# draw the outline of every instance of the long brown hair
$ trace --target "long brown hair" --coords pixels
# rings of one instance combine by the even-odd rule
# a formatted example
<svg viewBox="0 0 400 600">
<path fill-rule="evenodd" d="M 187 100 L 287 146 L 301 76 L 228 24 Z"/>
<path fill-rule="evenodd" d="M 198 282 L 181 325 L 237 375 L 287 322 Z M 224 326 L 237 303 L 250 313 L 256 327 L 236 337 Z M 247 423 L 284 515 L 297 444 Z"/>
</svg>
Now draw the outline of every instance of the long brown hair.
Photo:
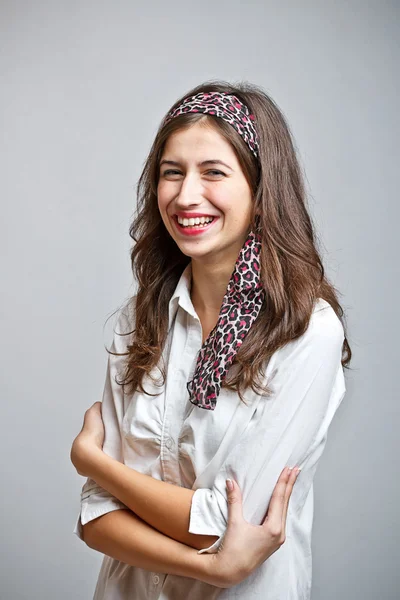
<svg viewBox="0 0 400 600">
<path fill-rule="evenodd" d="M 135 316 L 135 326 L 131 343 L 127 347 L 124 378 L 116 382 L 122 385 L 125 393 L 131 393 L 137 389 L 144 393 L 143 378 L 158 366 L 162 376 L 161 386 L 165 383 L 166 371 L 160 360 L 168 332 L 168 304 L 183 270 L 191 259 L 183 254 L 164 226 L 158 207 L 157 194 L 160 161 L 166 142 L 170 135 L 199 121 L 214 128 L 231 143 L 254 197 L 251 227 L 262 236 L 261 276 L 265 290 L 265 301 L 257 318 L 234 359 L 235 369 L 230 370 L 222 386 L 237 391 L 241 399 L 243 391 L 250 385 L 255 392 L 269 394 L 269 388 L 261 384 L 266 364 L 274 352 L 306 332 L 316 298 L 322 298 L 329 303 L 342 323 L 345 333 L 346 328 L 344 312 L 338 300 L 338 292 L 327 279 L 319 252 L 313 224 L 307 209 L 304 181 L 290 130 L 284 116 L 272 98 L 259 86 L 244 81 L 233 85 L 227 82 L 211 80 L 195 87 L 179 99 L 170 109 L 177 107 L 184 98 L 202 91 L 214 91 L 235 94 L 255 114 L 255 123 L 259 137 L 259 162 L 253 155 L 239 134 L 221 118 L 201 113 L 191 113 L 180 115 L 166 124 L 160 124 L 137 185 L 137 210 L 128 233 L 135 243 L 131 251 L 132 270 L 138 285 L 137 294 L 128 301 Z M 342 351 L 342 366 L 348 368 L 351 358 L 351 349 L 345 336 Z"/>
</svg>

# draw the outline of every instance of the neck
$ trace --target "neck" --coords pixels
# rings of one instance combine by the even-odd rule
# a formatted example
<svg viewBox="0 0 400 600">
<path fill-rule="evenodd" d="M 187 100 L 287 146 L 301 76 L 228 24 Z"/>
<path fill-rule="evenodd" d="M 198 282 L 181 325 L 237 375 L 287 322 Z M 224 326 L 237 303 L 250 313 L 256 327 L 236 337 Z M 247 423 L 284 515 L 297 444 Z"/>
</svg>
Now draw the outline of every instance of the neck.
<svg viewBox="0 0 400 600">
<path fill-rule="evenodd" d="M 222 302 L 231 276 L 235 265 L 235 261 L 229 263 L 219 264 L 203 264 L 192 260 L 192 277 L 191 298 L 194 308 L 198 314 L 208 315 L 219 314 Z"/>
<path fill-rule="evenodd" d="M 191 299 L 196 312 L 204 317 L 216 318 L 219 314 L 223 299 L 226 292 L 229 281 L 231 277 L 240 251 L 244 243 L 244 239 L 236 248 L 232 248 L 229 255 L 221 256 L 214 256 L 212 260 L 200 261 L 192 258 L 191 264 L 192 268 Z"/>
</svg>

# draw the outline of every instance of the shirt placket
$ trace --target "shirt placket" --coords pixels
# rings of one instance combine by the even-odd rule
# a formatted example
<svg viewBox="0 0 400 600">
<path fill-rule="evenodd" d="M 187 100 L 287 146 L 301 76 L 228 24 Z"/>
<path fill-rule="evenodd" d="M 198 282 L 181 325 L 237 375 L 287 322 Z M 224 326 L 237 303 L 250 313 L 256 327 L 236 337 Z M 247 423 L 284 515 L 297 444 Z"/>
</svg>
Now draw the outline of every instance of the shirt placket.
<svg viewBox="0 0 400 600">
<path fill-rule="evenodd" d="M 184 308 L 178 307 L 174 324 L 174 333 L 167 361 L 167 374 L 164 399 L 164 418 L 161 437 L 160 459 L 164 481 L 177 485 L 182 485 L 180 473 L 178 440 L 189 401 L 186 383 L 193 370 L 197 354 L 201 346 L 202 332 L 199 320 L 190 315 Z M 169 575 L 151 572 L 149 586 L 149 597 L 159 600 L 164 600 L 163 589 Z"/>
<path fill-rule="evenodd" d="M 201 343 L 201 326 L 183 309 L 179 307 L 174 325 L 175 329 L 167 366 L 167 377 L 165 393 L 165 402 L 164 419 L 161 438 L 161 449 L 160 453 L 164 480 L 176 485 L 181 485 L 178 450 L 178 441 L 187 405 L 189 401 L 186 384 Z"/>
<path fill-rule="evenodd" d="M 162 592 L 162 588 L 167 574 L 159 573 L 151 572 L 153 573 L 149 573 L 149 581 L 147 589 L 146 597 L 150 600 L 158 600 L 161 596 Z"/>
</svg>

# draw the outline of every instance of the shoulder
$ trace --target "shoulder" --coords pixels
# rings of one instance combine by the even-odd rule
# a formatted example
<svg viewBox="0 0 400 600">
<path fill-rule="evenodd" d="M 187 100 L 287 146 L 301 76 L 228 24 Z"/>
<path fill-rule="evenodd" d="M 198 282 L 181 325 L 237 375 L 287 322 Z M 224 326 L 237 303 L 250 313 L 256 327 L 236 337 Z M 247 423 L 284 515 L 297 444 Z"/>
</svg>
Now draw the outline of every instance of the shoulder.
<svg viewBox="0 0 400 600">
<path fill-rule="evenodd" d="M 325 300 L 319 297 L 315 302 L 313 310 L 308 327 L 304 335 L 311 339 L 330 340 L 340 342 L 344 342 L 344 329 L 341 321 L 330 304 Z"/>
<path fill-rule="evenodd" d="M 344 340 L 344 331 L 343 326 L 339 318 L 330 304 L 322 298 L 319 298 L 315 301 L 313 309 L 306 331 L 298 338 L 288 343 L 277 351 L 277 357 L 278 362 L 291 358 L 295 356 L 305 361 L 310 358 L 315 357 L 325 358 L 332 357 L 340 357 Z"/>
<path fill-rule="evenodd" d="M 114 315 L 113 320 L 113 341 L 116 348 L 121 352 L 126 351 L 126 346 L 133 343 L 133 334 L 136 326 L 135 309 L 136 296 L 133 296 L 118 309 Z"/>
</svg>

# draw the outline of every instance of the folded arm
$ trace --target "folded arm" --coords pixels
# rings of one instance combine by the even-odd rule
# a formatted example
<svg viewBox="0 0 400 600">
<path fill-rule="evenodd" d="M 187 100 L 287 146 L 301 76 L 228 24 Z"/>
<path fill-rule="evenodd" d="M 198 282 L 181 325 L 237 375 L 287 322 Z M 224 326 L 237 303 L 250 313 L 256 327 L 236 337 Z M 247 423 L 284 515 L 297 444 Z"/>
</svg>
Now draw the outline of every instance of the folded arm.
<svg viewBox="0 0 400 600">
<path fill-rule="evenodd" d="M 284 466 L 309 465 L 308 472 L 298 479 L 305 481 L 297 485 L 298 505 L 302 503 L 308 493 L 312 478 L 312 472 L 322 451 L 328 427 L 345 389 L 341 364 L 341 351 L 343 340 L 343 329 L 332 308 L 328 307 L 313 314 L 308 330 L 301 338 L 287 345 L 277 355 L 275 374 L 272 379 L 273 397 L 260 402 L 258 419 L 233 449 L 222 466 L 211 488 L 188 489 L 155 479 L 132 469 L 98 449 L 88 452 L 88 471 L 96 483 L 128 507 L 144 521 L 166 535 L 192 547 L 213 552 L 217 550 L 227 526 L 227 501 L 225 487 L 225 478 L 231 476 L 238 482 L 243 492 L 245 518 L 254 524 L 259 524 L 266 512 L 274 486 Z M 215 530 L 215 535 L 203 535 L 205 522 L 209 533 Z M 336 391 L 334 401 L 330 403 L 333 390 Z"/>
<path fill-rule="evenodd" d="M 220 587 L 230 587 L 229 578 L 218 572 L 214 559 L 215 555 L 199 555 L 196 550 L 166 536 L 154 529 L 127 509 L 120 509 L 108 513 L 85 524 L 82 528 L 84 541 L 91 548 L 127 564 L 160 573 L 165 573 L 193 578 Z"/>
<path fill-rule="evenodd" d="M 159 480 L 139 472 L 112 458 L 98 448 L 94 447 L 83 451 L 85 456 L 86 470 L 96 483 L 129 508 L 139 517 L 154 528 L 173 539 L 199 550 L 209 547 L 217 540 L 219 536 L 213 536 L 188 533 L 189 521 L 192 498 L 194 494 L 193 490 L 185 488 Z"/>
<path fill-rule="evenodd" d="M 313 468 L 323 447 L 322 443 L 335 409 L 344 393 L 344 382 L 340 363 L 343 331 L 331 308 L 314 315 L 310 328 L 302 338 L 288 345 L 279 352 L 279 363 L 276 375 L 272 379 L 273 397 L 260 402 L 258 421 L 252 423 L 226 460 L 211 487 L 191 490 L 160 481 L 129 468 L 121 461 L 121 442 L 119 425 L 123 417 L 121 393 L 112 376 L 115 371 L 117 358 L 111 357 L 102 408 L 106 434 L 103 452 L 89 455 L 91 476 L 108 499 L 103 500 L 104 512 L 114 511 L 115 516 L 108 515 L 84 526 L 85 532 L 90 531 L 88 540 L 100 549 L 100 544 L 113 545 L 113 549 L 108 547 L 102 552 L 123 552 L 129 543 L 121 532 L 110 532 L 105 523 L 124 518 L 116 515 L 131 515 L 131 523 L 149 527 L 153 535 L 158 534 L 163 539 L 178 545 L 179 551 L 185 548 L 197 555 L 196 548 L 216 553 L 226 529 L 228 512 L 224 478 L 229 477 L 236 479 L 243 494 L 245 519 L 254 524 L 259 524 L 264 516 L 275 484 L 284 465 L 309 465 L 306 481 L 297 485 L 297 505 L 300 507 L 308 492 Z M 122 504 L 132 510 L 135 515 L 125 510 L 114 510 Z M 330 404 L 331 393 L 334 387 L 336 401 Z M 201 535 L 207 522 L 207 531 L 216 535 Z M 260 411 L 264 411 L 264 417 L 260 417 Z M 162 572 L 158 566 L 153 569 Z M 88 517 L 93 520 L 97 515 Z M 118 351 L 124 351 L 123 345 Z"/>
<path fill-rule="evenodd" d="M 215 536 L 188 533 L 189 515 L 193 491 L 154 479 L 126 467 L 123 462 L 120 428 L 125 412 L 124 399 L 121 387 L 116 382 L 116 376 L 120 377 L 121 371 L 125 364 L 125 357 L 109 354 L 108 359 L 102 405 L 102 415 L 104 423 L 104 439 L 102 457 L 103 461 L 98 463 L 95 471 L 96 481 L 89 476 L 82 489 L 81 512 L 75 531 L 82 540 L 83 529 L 88 532 L 90 522 L 97 519 L 95 531 L 99 532 L 100 517 L 110 512 L 125 512 L 116 509 L 130 508 L 140 518 L 166 536 L 196 549 L 206 548 L 216 540 Z M 123 354 L 131 340 L 130 335 L 124 335 L 135 328 L 131 317 L 121 310 L 118 320 L 111 350 Z"/>
</svg>

